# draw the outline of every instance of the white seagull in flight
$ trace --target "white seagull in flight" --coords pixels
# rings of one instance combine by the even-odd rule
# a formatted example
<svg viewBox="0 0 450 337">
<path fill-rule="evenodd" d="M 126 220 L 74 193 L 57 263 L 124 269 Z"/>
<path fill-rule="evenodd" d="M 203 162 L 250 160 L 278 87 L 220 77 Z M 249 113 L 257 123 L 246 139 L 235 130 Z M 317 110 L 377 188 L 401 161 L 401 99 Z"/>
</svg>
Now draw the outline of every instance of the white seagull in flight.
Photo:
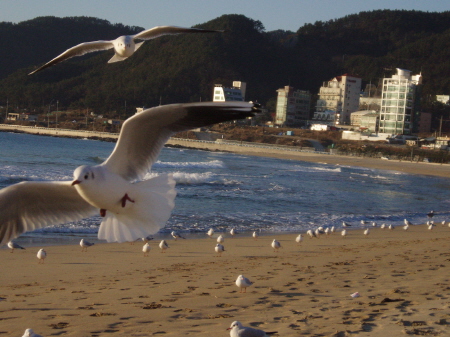
<svg viewBox="0 0 450 337">
<path fill-rule="evenodd" d="M 158 231 L 167 221 L 174 206 L 175 190 L 175 182 L 171 174 L 162 174 L 147 180 L 143 180 L 158 156 L 166 141 L 174 134 L 182 131 L 226 121 L 239 119 L 252 116 L 259 111 L 259 104 L 243 102 L 227 102 L 221 103 L 201 102 L 197 103 L 176 104 L 154 107 L 137 114 L 125 121 L 113 152 L 103 163 L 93 166 L 81 166 L 75 169 L 73 181 L 28 181 L 9 186 L 0 191 L 0 246 L 24 232 L 47 226 L 80 220 L 100 213 L 103 218 L 98 233 L 98 238 L 110 242 L 131 242 Z"/>
<path fill-rule="evenodd" d="M 67 50 L 58 56 L 37 69 L 28 74 L 31 75 L 39 71 L 76 56 L 81 56 L 88 53 L 103 50 L 114 49 L 115 54 L 107 63 L 111 63 L 125 60 L 133 54 L 146 40 L 150 40 L 165 35 L 174 35 L 184 33 L 202 33 L 225 32 L 222 30 L 208 30 L 193 28 L 188 28 L 172 26 L 158 26 L 133 35 L 120 36 L 114 40 L 103 40 L 81 43 Z M 145 40 L 136 44 L 135 40 Z"/>
</svg>

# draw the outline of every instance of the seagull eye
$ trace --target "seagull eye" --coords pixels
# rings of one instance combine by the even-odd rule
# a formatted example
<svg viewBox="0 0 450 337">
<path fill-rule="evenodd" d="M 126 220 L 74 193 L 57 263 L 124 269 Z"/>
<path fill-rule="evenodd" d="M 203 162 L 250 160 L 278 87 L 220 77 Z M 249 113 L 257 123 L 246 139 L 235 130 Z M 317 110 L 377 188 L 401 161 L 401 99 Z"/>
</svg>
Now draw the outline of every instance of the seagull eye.
<svg viewBox="0 0 450 337">
<path fill-rule="evenodd" d="M 89 176 L 87 173 L 84 177 L 85 180 L 88 180 Z"/>
</svg>

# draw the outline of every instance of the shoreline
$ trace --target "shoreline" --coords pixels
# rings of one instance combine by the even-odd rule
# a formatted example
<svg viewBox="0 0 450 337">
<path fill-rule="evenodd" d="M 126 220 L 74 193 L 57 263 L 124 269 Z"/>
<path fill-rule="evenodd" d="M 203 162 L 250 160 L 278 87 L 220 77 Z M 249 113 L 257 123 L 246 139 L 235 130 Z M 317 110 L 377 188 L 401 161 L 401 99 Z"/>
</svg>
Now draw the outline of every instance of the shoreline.
<svg viewBox="0 0 450 337">
<path fill-rule="evenodd" d="M 304 161 L 325 164 L 341 166 L 351 166 L 362 167 L 373 169 L 396 171 L 409 174 L 415 174 L 450 178 L 450 165 L 446 164 L 401 161 L 395 160 L 385 160 L 374 158 L 337 155 L 317 152 L 269 146 L 262 144 L 246 144 L 226 143 L 207 141 L 199 141 L 186 139 L 170 138 L 166 145 L 169 147 L 178 147 L 199 150 L 229 152 L 242 155 L 266 157 L 281 159 Z M 118 134 L 87 131 L 81 131 L 26 127 L 14 125 L 4 125 L 0 125 L 0 130 L 12 132 L 23 132 L 31 134 L 61 137 L 82 138 L 93 138 L 108 141 L 114 141 L 118 138 Z"/>
<path fill-rule="evenodd" d="M 450 333 L 450 300 L 448 294 L 448 271 L 450 251 L 450 227 L 439 224 L 430 232 L 425 225 L 411 226 L 409 230 L 372 228 L 368 236 L 363 236 L 363 229 L 350 231 L 344 239 L 339 233 L 318 239 L 305 238 L 299 246 L 294 242 L 294 233 L 260 236 L 256 242 L 249 234 L 231 238 L 228 234 L 224 241 L 225 251 L 222 257 L 215 257 L 213 248 L 217 240 L 206 239 L 168 240 L 169 248 L 166 253 L 160 253 L 156 242 L 151 241 L 150 257 L 143 257 L 142 244 L 96 244 L 83 254 L 79 245 L 46 247 L 47 257 L 44 264 L 38 264 L 36 254 L 38 247 L 14 251 L 0 250 L 4 270 L 14 270 L 13 274 L 5 272 L 0 280 L 0 335 L 20 336 L 26 328 L 33 328 L 35 332 L 43 335 L 92 336 L 138 336 L 161 335 L 229 336 L 226 330 L 232 321 L 239 320 L 245 325 L 269 331 L 278 331 L 278 336 L 330 336 L 337 337 L 363 334 L 371 337 L 402 336 L 406 334 L 444 336 Z M 233 282 L 240 273 L 255 283 L 242 295 Z M 275 237 L 283 246 L 278 253 L 274 252 L 270 244 Z M 361 297 L 353 298 L 349 295 L 358 291 Z"/>
</svg>

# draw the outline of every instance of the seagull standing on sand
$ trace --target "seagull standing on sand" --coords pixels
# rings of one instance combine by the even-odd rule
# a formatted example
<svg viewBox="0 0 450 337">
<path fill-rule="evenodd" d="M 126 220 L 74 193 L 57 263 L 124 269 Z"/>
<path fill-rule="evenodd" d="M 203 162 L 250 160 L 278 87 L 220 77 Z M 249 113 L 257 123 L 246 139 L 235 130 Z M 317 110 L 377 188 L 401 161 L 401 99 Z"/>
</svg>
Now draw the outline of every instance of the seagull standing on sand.
<svg viewBox="0 0 450 337">
<path fill-rule="evenodd" d="M 389 224 L 388 228 L 389 230 L 393 230 L 393 228 L 392 224 Z"/>
<path fill-rule="evenodd" d="M 217 239 L 218 244 L 219 243 L 223 243 L 224 242 L 224 238 L 223 235 L 219 235 Z"/>
<path fill-rule="evenodd" d="M 253 283 L 247 278 L 240 274 L 236 280 L 236 284 L 240 289 L 240 293 L 245 293 L 248 286 L 249 288 Z"/>
<path fill-rule="evenodd" d="M 212 228 L 210 228 L 207 233 L 207 234 L 211 239 L 214 233 L 214 229 Z"/>
<path fill-rule="evenodd" d="M 313 230 L 309 230 L 305 233 L 312 239 L 314 237 L 318 238 L 316 234 Z"/>
<path fill-rule="evenodd" d="M 84 239 L 82 239 L 81 238 L 80 245 L 82 248 L 81 252 L 87 252 L 87 248 L 94 245 L 94 243 L 92 243 Z"/>
<path fill-rule="evenodd" d="M 258 235 L 257 231 L 254 231 L 252 235 L 255 241 L 258 239 Z"/>
<path fill-rule="evenodd" d="M 152 235 L 147 235 L 149 236 L 143 237 L 141 239 L 144 243 L 148 243 L 150 241 L 154 239 Z"/>
<path fill-rule="evenodd" d="M 249 327 L 245 327 L 238 321 L 234 321 L 231 325 L 227 330 L 230 330 L 230 337 L 267 337 L 270 335 L 278 333 L 276 332 L 265 332 L 262 330 L 257 329 Z"/>
<path fill-rule="evenodd" d="M 405 219 L 404 220 L 404 224 L 409 226 L 412 225 L 413 225 L 409 220 Z"/>
<path fill-rule="evenodd" d="M 427 217 L 431 219 L 431 217 L 432 219 L 434 215 L 434 211 L 432 209 L 428 214 L 427 212 Z"/>
<path fill-rule="evenodd" d="M 347 230 L 345 229 L 343 229 L 341 233 L 342 237 L 344 237 L 344 239 L 347 234 Z"/>
<path fill-rule="evenodd" d="M 369 228 L 368 228 L 364 230 L 363 234 L 367 237 L 370 233 L 370 232 Z"/>
<path fill-rule="evenodd" d="M 218 255 L 217 256 L 221 257 L 221 254 L 225 251 L 224 246 L 219 243 L 217 243 L 215 247 L 215 251 Z"/>
<path fill-rule="evenodd" d="M 150 245 L 147 241 L 147 243 L 145 243 L 142 249 L 144 257 L 150 256 L 149 255 L 149 253 L 151 249 Z"/>
<path fill-rule="evenodd" d="M 12 249 L 11 250 L 10 254 L 11 253 L 15 252 L 14 251 L 14 249 L 20 249 L 25 250 L 25 248 L 24 248 L 18 244 L 12 241 L 9 241 L 7 244 L 8 248 Z"/>
<path fill-rule="evenodd" d="M 114 49 L 115 54 L 107 63 L 112 63 L 125 60 L 141 47 L 145 40 L 150 40 L 165 35 L 174 35 L 184 33 L 203 33 L 224 32 L 219 30 L 209 30 L 171 26 L 158 26 L 133 35 L 121 36 L 113 40 L 104 40 L 81 43 L 67 50 L 58 56 L 37 69 L 28 74 L 31 75 L 39 71 L 76 56 L 80 56 L 88 53 L 103 50 Z M 143 42 L 135 43 L 135 40 L 144 40 Z"/>
<path fill-rule="evenodd" d="M 295 239 L 295 241 L 298 243 L 296 244 L 300 244 L 303 240 L 302 234 L 299 234 Z"/>
<path fill-rule="evenodd" d="M 37 258 L 39 259 L 38 264 L 44 264 L 44 261 L 47 255 L 46 251 L 44 249 L 40 249 L 37 254 Z"/>
<path fill-rule="evenodd" d="M 23 336 L 21 337 L 44 337 L 35 333 L 34 332 L 32 329 L 28 328 L 29 329 L 26 329 Z"/>
<path fill-rule="evenodd" d="M 232 237 L 234 237 L 237 233 L 235 229 L 233 227 L 230 231 L 231 238 Z"/>
<path fill-rule="evenodd" d="M 166 249 L 170 248 L 165 240 L 162 240 L 159 245 L 160 250 L 161 248 L 161 253 L 165 253 Z"/>
<path fill-rule="evenodd" d="M 271 246 L 274 250 L 274 252 L 278 252 L 278 251 L 281 247 L 281 243 L 275 239 L 274 239 L 271 244 Z"/>
<path fill-rule="evenodd" d="M 409 228 L 409 225 L 407 224 L 403 226 L 403 228 L 406 232 Z"/>
<path fill-rule="evenodd" d="M 119 138 L 111 155 L 103 163 L 93 166 L 80 166 L 74 172 L 74 181 L 28 181 L 6 187 L 0 191 L 0 246 L 24 232 L 47 226 L 80 220 L 100 213 L 103 218 L 98 233 L 98 238 L 110 242 L 130 242 L 158 231 L 169 218 L 174 205 L 175 191 L 175 182 L 171 174 L 162 174 L 143 180 L 156 160 L 166 141 L 175 133 L 206 125 L 253 116 L 259 109 L 257 104 L 242 102 L 225 102 L 221 103 L 201 102 L 197 103 L 175 104 L 155 107 L 136 114 L 124 122 Z"/>
<path fill-rule="evenodd" d="M 350 225 L 344 221 L 342 221 L 342 226 L 345 227 L 349 227 L 352 225 Z"/>
<path fill-rule="evenodd" d="M 171 234 L 172 236 L 175 240 L 176 242 L 178 238 L 185 239 L 186 239 L 186 238 L 182 236 L 177 232 L 176 231 L 172 231 Z"/>
</svg>

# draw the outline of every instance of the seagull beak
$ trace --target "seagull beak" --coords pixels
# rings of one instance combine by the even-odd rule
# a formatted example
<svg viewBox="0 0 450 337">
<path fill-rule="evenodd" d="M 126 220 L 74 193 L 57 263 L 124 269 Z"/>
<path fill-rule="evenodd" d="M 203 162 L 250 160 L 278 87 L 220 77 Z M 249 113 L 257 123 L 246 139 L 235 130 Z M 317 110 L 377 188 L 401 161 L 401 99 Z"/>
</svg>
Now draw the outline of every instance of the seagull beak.
<svg viewBox="0 0 450 337">
<path fill-rule="evenodd" d="M 74 180 L 76 181 L 73 181 L 71 185 L 73 186 L 81 183 L 82 182 L 78 180 Z"/>
</svg>

